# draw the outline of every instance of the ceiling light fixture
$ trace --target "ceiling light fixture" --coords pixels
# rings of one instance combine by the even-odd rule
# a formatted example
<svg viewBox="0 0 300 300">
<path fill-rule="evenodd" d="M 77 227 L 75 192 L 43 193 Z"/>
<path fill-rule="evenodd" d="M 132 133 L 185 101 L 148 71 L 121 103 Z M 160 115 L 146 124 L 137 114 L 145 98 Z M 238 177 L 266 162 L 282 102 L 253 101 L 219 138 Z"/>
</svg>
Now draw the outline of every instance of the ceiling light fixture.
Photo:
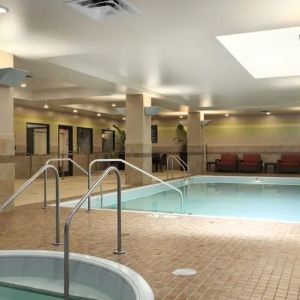
<svg viewBox="0 0 300 300">
<path fill-rule="evenodd" d="M 269 111 L 260 111 L 263 113 L 267 115 L 271 115 L 271 112 Z"/>
<path fill-rule="evenodd" d="M 49 107 L 46 103 L 44 106 L 45 109 L 48 109 Z"/>
<path fill-rule="evenodd" d="M 227 112 L 225 115 L 225 117 L 229 117 L 230 116 Z"/>
<path fill-rule="evenodd" d="M 101 117 L 101 113 L 97 113 L 97 117 Z"/>
<path fill-rule="evenodd" d="M 180 118 L 181 119 L 185 118 L 181 115 Z"/>
<path fill-rule="evenodd" d="M 27 84 L 26 83 L 22 83 L 19 85 L 23 88 L 26 88 L 27 86 Z"/>
<path fill-rule="evenodd" d="M 79 111 L 77 109 L 73 109 L 73 113 L 77 113 Z"/>
<path fill-rule="evenodd" d="M 127 119 L 124 117 L 121 119 L 124 121 Z"/>
<path fill-rule="evenodd" d="M 256 79 L 265 78 L 300 76 L 299 48 L 299 38 L 300 26 L 296 27 L 293 27 L 245 33 L 235 34 L 231 35 L 217 36 L 218 41 L 225 47 L 246 70 Z"/>
<path fill-rule="evenodd" d="M 113 102 L 112 107 L 116 107 L 116 104 L 114 103 Z"/>
<path fill-rule="evenodd" d="M 9 12 L 9 9 L 1 5 L 0 6 L 0 14 L 4 14 Z"/>
</svg>

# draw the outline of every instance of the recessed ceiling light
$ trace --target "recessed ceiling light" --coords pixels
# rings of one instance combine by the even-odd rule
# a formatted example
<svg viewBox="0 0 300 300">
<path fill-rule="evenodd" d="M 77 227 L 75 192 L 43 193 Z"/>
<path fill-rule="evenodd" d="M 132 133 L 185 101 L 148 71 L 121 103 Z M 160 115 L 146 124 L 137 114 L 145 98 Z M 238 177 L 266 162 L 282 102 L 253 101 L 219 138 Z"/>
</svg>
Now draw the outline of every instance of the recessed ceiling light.
<svg viewBox="0 0 300 300">
<path fill-rule="evenodd" d="M 101 113 L 97 113 L 97 117 L 100 117 L 101 115 Z"/>
<path fill-rule="evenodd" d="M 225 117 L 229 117 L 230 116 L 227 112 L 225 115 Z"/>
<path fill-rule="evenodd" d="M 185 118 L 181 115 L 180 118 L 181 119 Z"/>
<path fill-rule="evenodd" d="M 219 36 L 217 38 L 223 45 L 247 71 L 255 78 L 270 78 L 277 77 L 300 76 L 300 67 L 299 54 L 300 46 L 299 37 L 300 27 L 291 27 L 279 29 L 262 31 L 229 35 Z"/>
<path fill-rule="evenodd" d="M 124 117 L 121 119 L 124 121 L 127 119 Z"/>
<path fill-rule="evenodd" d="M 77 109 L 73 109 L 73 113 L 77 113 L 79 111 Z"/>
<path fill-rule="evenodd" d="M 269 111 L 260 111 L 263 113 L 267 115 L 271 115 L 271 112 Z"/>
<path fill-rule="evenodd" d="M 116 107 L 116 104 L 114 103 L 113 102 L 112 107 Z"/>
<path fill-rule="evenodd" d="M 49 107 L 46 103 L 44 106 L 45 109 L 48 109 Z"/>
<path fill-rule="evenodd" d="M 22 83 L 19 85 L 23 88 L 26 88 L 27 86 L 27 84 L 26 83 Z"/>
<path fill-rule="evenodd" d="M 0 6 L 0 14 L 4 14 L 9 12 L 9 9 L 1 5 Z"/>
</svg>

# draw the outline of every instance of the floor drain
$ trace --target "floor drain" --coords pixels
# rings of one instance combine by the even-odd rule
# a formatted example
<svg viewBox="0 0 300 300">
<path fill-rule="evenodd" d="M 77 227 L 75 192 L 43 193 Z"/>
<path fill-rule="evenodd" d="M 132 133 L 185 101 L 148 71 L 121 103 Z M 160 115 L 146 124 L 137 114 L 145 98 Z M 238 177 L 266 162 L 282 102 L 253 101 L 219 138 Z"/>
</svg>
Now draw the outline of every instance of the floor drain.
<svg viewBox="0 0 300 300">
<path fill-rule="evenodd" d="M 171 273 L 174 274 L 176 276 L 192 276 L 197 274 L 197 271 L 192 269 L 178 269 L 173 272 Z"/>
</svg>

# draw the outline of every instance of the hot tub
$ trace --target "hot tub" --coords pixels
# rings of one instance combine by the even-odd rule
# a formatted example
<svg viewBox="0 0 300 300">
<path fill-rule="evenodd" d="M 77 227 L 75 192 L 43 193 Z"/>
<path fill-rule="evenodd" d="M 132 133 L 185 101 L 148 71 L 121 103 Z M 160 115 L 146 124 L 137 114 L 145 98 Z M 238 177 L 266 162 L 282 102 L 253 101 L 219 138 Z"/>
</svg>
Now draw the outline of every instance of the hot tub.
<svg viewBox="0 0 300 300">
<path fill-rule="evenodd" d="M 63 253 L 51 251 L 17 251 L 0 251 L 0 300 L 7 300 L 20 299 L 25 300 L 50 300 L 63 299 Z M 134 271 L 120 264 L 107 260 L 85 255 L 75 254 L 70 254 L 70 291 L 71 299 L 104 300 L 154 300 L 153 292 L 145 280 L 138 274 Z"/>
</svg>

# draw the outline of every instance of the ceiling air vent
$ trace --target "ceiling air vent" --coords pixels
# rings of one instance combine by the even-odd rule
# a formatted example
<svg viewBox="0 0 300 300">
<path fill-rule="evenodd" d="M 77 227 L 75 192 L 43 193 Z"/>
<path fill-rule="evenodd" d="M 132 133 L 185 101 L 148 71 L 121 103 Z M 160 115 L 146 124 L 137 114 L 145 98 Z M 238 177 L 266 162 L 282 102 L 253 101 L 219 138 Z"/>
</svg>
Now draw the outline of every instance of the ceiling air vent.
<svg viewBox="0 0 300 300">
<path fill-rule="evenodd" d="M 119 16 L 123 16 L 133 14 L 139 12 L 136 7 L 131 4 L 125 0 L 71 0 L 65 2 L 65 3 L 79 12 L 95 20 L 101 20 L 110 17 Z"/>
</svg>

